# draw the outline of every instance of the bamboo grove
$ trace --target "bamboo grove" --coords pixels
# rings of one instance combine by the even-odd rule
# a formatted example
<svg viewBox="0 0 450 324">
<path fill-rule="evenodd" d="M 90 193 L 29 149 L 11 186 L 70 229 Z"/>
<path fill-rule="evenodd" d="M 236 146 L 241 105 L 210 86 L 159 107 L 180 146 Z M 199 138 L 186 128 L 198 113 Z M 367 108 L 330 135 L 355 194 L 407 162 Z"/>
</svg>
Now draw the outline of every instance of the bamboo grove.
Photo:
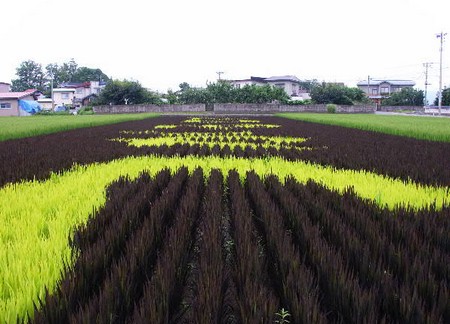
<svg viewBox="0 0 450 324">
<path fill-rule="evenodd" d="M 450 321 L 450 171 L 450 144 L 423 141 L 270 117 L 235 118 L 229 117 L 161 117 L 0 143 L 2 173 L 0 179 L 0 322 L 68 323 L 271 323 L 282 320 L 284 314 L 291 323 L 446 323 Z"/>
</svg>

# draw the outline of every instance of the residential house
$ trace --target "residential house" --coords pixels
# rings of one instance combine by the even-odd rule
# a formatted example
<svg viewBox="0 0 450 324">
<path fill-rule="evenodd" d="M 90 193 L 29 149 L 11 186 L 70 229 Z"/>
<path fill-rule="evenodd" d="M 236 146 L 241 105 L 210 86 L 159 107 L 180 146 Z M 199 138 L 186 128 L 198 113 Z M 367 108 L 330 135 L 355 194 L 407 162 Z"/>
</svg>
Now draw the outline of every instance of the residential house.
<svg viewBox="0 0 450 324">
<path fill-rule="evenodd" d="M 399 80 L 377 79 L 368 79 L 357 83 L 358 88 L 365 92 L 370 99 L 377 104 L 381 104 L 382 99 L 390 97 L 394 92 L 400 92 L 404 88 L 412 88 L 415 86 L 415 82 L 410 80 Z"/>
<path fill-rule="evenodd" d="M 105 87 L 106 83 L 97 81 L 86 81 L 88 82 L 76 83 L 68 83 L 61 85 L 61 88 L 66 88 L 75 89 L 74 98 L 72 104 L 74 108 L 78 108 L 84 106 L 88 104 L 100 94 L 101 90 Z"/>
<path fill-rule="evenodd" d="M 0 82 L 0 93 L 10 92 L 10 86 L 12 86 L 8 83 L 4 82 Z"/>
<path fill-rule="evenodd" d="M 234 80 L 230 81 L 233 85 L 239 88 L 246 85 L 263 85 L 268 84 L 277 87 L 282 88 L 291 98 L 295 100 L 310 99 L 309 95 L 306 90 L 302 89 L 301 84 L 301 80 L 295 76 L 289 75 L 283 76 L 273 76 L 268 78 L 258 77 L 253 77 L 253 76 L 248 79 Z"/>
<path fill-rule="evenodd" d="M 88 105 L 92 100 L 96 98 L 101 91 L 105 86 L 105 82 L 93 81 L 87 81 L 89 82 L 75 83 L 64 83 L 58 88 L 53 88 L 53 101 L 54 107 L 65 106 L 73 108 L 79 108 Z"/>
<path fill-rule="evenodd" d="M 74 88 L 54 88 L 53 91 L 53 100 L 54 108 L 62 106 L 72 107 L 74 101 L 76 89 Z"/>
<path fill-rule="evenodd" d="M 45 111 L 53 110 L 53 103 L 51 98 L 47 98 L 43 97 L 44 98 L 38 98 L 37 101 L 41 106 L 42 110 L 47 110 Z"/>
<path fill-rule="evenodd" d="M 36 89 L 30 89 L 23 92 L 0 92 L 0 116 L 26 116 L 31 114 L 21 108 L 20 101 L 36 101 L 39 93 Z"/>
</svg>

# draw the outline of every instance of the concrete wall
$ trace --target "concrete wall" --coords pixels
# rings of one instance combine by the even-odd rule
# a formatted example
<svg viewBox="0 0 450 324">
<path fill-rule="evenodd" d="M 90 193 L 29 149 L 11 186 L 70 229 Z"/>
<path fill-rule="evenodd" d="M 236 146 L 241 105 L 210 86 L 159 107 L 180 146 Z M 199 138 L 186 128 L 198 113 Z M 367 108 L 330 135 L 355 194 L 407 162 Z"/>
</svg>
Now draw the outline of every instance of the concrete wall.
<svg viewBox="0 0 450 324">
<path fill-rule="evenodd" d="M 214 112 L 219 113 L 268 113 L 291 112 L 314 112 L 327 113 L 327 105 L 323 104 L 299 105 L 264 104 L 214 104 Z M 375 105 L 347 106 L 336 105 L 336 111 L 339 113 L 373 113 L 375 110 Z"/>
<path fill-rule="evenodd" d="M 213 109 L 214 113 L 238 113 L 242 114 L 263 113 L 296 112 L 319 112 L 323 113 L 327 112 L 326 105 L 322 104 L 318 105 L 291 105 L 269 104 L 213 104 Z M 165 113 L 188 112 L 204 112 L 211 109 L 206 109 L 206 104 L 176 105 L 157 105 L 143 104 L 141 105 L 112 105 L 96 106 L 93 108 L 95 113 L 101 114 L 120 113 L 133 113 L 154 112 Z M 344 106 L 336 105 L 336 111 L 339 113 L 373 113 L 375 110 L 375 105 L 351 106 Z"/>
<path fill-rule="evenodd" d="M 93 107 L 94 112 L 99 114 L 122 113 L 133 113 L 156 112 L 164 113 L 185 112 L 206 112 L 206 104 L 175 105 L 165 104 L 163 105 L 141 104 L 139 105 L 111 105 L 97 106 Z"/>
<path fill-rule="evenodd" d="M 407 111 L 425 112 L 423 111 L 425 110 L 423 106 L 382 106 L 382 105 L 377 108 L 378 111 L 390 112 Z"/>
</svg>

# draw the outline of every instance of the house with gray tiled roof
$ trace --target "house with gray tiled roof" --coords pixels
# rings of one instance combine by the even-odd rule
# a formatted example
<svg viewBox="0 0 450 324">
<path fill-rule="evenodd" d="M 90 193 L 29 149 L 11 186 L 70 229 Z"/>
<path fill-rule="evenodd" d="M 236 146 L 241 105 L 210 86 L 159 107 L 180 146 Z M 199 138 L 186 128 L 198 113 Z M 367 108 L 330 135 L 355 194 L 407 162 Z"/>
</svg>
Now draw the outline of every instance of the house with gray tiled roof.
<svg viewBox="0 0 450 324">
<path fill-rule="evenodd" d="M 388 98 L 392 94 L 396 92 L 400 92 L 404 88 L 412 88 L 415 86 L 415 82 L 411 80 L 400 80 L 378 79 L 368 79 L 357 83 L 357 87 L 366 93 L 369 98 L 376 103 L 380 104 L 383 98 Z"/>
<path fill-rule="evenodd" d="M 260 85 L 269 84 L 273 86 L 283 88 L 286 93 L 293 99 L 309 99 L 309 94 L 307 94 L 305 90 L 301 88 L 301 80 L 295 76 L 291 75 L 286 75 L 282 76 L 274 76 L 266 78 L 262 77 L 256 77 L 252 76 L 248 79 L 234 80 L 229 81 L 236 87 L 241 87 L 245 85 L 253 85 L 251 84 Z"/>
</svg>

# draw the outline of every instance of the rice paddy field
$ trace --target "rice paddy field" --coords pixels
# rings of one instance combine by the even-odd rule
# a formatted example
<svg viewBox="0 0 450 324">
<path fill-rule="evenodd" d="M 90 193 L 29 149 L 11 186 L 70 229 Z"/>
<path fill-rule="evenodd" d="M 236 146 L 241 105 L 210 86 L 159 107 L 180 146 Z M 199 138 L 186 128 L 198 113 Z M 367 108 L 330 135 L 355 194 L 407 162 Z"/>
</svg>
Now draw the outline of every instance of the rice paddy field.
<svg viewBox="0 0 450 324">
<path fill-rule="evenodd" d="M 430 141 L 277 117 L 217 117 L 161 116 L 145 119 L 0 142 L 0 322 L 61 323 L 275 323 L 450 323 L 450 142 Z"/>
<path fill-rule="evenodd" d="M 439 118 L 428 116 L 403 116 L 387 115 L 365 114 L 328 114 L 306 113 L 285 113 L 278 116 L 299 120 L 324 124 L 340 126 L 384 133 L 434 141 L 450 142 L 450 118 Z"/>
<path fill-rule="evenodd" d="M 139 120 L 157 116 L 157 114 L 149 113 L 143 114 L 129 114 L 107 115 L 71 115 L 41 116 L 39 115 L 23 117 L 0 117 L 0 141 L 12 139 L 22 138 L 54 133 L 80 128 L 111 124 L 133 120 Z"/>
</svg>

